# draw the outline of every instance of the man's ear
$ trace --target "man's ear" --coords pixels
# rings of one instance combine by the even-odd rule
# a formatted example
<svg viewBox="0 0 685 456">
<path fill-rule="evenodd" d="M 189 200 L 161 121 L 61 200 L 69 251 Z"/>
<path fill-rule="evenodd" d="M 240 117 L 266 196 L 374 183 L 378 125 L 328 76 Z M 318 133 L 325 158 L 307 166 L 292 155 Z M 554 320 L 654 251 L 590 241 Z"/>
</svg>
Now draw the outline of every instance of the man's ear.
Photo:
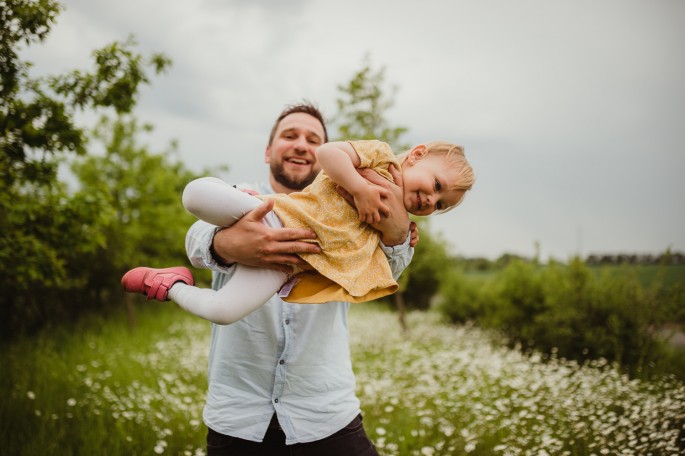
<svg viewBox="0 0 685 456">
<path fill-rule="evenodd" d="M 264 163 L 270 163 L 270 148 L 268 145 L 265 150 Z"/>
<path fill-rule="evenodd" d="M 427 148 L 425 145 L 421 144 L 416 146 L 410 151 L 409 156 L 410 161 L 412 164 L 419 161 L 427 155 Z"/>
</svg>

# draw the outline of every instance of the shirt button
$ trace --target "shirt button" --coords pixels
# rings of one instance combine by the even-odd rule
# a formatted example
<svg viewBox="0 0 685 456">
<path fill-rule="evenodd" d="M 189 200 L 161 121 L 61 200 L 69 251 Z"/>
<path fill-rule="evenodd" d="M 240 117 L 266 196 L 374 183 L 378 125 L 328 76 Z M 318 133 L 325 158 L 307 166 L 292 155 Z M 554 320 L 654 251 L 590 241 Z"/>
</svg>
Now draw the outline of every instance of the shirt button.
<svg viewBox="0 0 685 456">
<path fill-rule="evenodd" d="M 285 362 L 282 358 L 279 362 L 279 364 L 283 365 Z"/>
<path fill-rule="evenodd" d="M 279 401 L 278 398 L 274 399 L 275 404 L 276 403 L 280 402 Z"/>
<path fill-rule="evenodd" d="M 289 325 L 290 321 L 289 319 L 286 319 L 285 322 L 286 325 Z"/>
</svg>

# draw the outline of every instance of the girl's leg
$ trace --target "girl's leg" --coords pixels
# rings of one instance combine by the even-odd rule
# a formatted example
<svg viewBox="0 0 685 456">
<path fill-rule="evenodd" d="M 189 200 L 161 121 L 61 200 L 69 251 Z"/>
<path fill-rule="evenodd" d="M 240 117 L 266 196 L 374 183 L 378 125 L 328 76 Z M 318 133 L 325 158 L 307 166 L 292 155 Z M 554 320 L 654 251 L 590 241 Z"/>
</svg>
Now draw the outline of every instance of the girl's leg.
<svg viewBox="0 0 685 456">
<path fill-rule="evenodd" d="M 202 289 L 180 282 L 173 285 L 169 291 L 168 297 L 189 312 L 218 324 L 230 324 L 244 317 L 268 301 L 282 286 L 288 279 L 288 275 L 279 271 L 254 268 L 237 263 L 234 273 L 220 290 Z M 221 226 L 228 226 L 263 202 L 259 199 L 238 190 L 218 179 L 207 178 L 194 181 L 185 188 L 183 199 L 185 207 L 195 215 L 210 223 Z M 281 222 L 272 210 L 261 221 L 270 227 L 282 227 Z"/>
<path fill-rule="evenodd" d="M 277 271 L 253 268 L 238 264 L 234 273 L 226 284 L 220 290 L 202 289 L 192 286 L 192 278 L 188 270 L 187 277 L 175 270 L 153 270 L 149 268 L 137 268 L 126 274 L 122 280 L 122 284 L 127 291 L 146 294 L 150 298 L 162 300 L 170 299 L 191 313 L 218 324 L 230 324 L 244 317 L 268 301 L 288 279 L 287 274 Z M 206 222 L 219 226 L 229 226 L 262 203 L 260 199 L 239 190 L 216 178 L 200 178 L 188 184 L 184 190 L 183 203 L 187 210 Z M 282 227 L 281 222 L 272 210 L 263 219 L 264 224 L 274 227 Z"/>
<path fill-rule="evenodd" d="M 227 227 L 232 225 L 245 214 L 263 203 L 260 199 L 239 190 L 217 178 L 205 177 L 192 181 L 185 187 L 182 198 L 183 204 L 187 211 L 204 221 L 217 226 Z"/>
<path fill-rule="evenodd" d="M 234 273 L 226 284 L 218 291 L 210 289 L 199 288 L 179 282 L 173 285 L 169 291 L 168 297 L 186 310 L 202 318 L 218 324 L 230 324 L 244 317 L 258 308 L 269 300 L 282 286 L 288 279 L 287 274 L 274 270 L 254 268 L 238 264 Z"/>
</svg>

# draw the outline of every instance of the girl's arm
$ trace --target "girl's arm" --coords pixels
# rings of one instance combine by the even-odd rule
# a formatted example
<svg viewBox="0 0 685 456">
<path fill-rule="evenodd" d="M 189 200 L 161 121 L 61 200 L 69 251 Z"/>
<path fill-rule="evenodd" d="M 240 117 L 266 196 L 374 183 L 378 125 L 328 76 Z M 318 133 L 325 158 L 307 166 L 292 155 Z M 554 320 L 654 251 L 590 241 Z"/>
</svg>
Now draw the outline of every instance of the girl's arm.
<svg viewBox="0 0 685 456">
<path fill-rule="evenodd" d="M 361 221 L 371 224 L 379 222 L 382 214 L 386 217 L 390 215 L 389 208 L 380 200 L 388 196 L 388 190 L 369 182 L 358 173 L 357 169 L 361 164 L 361 160 L 352 146 L 347 142 L 331 142 L 322 145 L 316 151 L 317 160 L 324 172 L 335 182 L 352 195 Z"/>
</svg>

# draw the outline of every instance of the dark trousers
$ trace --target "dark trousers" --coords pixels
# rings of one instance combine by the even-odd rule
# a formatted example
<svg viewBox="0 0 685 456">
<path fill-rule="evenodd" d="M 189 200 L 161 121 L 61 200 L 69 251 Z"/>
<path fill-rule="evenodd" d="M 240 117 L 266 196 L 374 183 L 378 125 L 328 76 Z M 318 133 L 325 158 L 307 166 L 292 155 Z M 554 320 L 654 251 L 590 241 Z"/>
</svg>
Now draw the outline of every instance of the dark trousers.
<svg viewBox="0 0 685 456">
<path fill-rule="evenodd" d="M 315 456 L 319 455 L 332 456 L 377 456 L 378 454 L 375 447 L 366 434 L 363 427 L 361 414 L 359 415 L 344 428 L 334 434 L 319 441 L 289 445 L 285 445 L 285 435 L 279 426 L 275 415 L 262 442 L 254 442 L 224 435 L 209 429 L 207 436 L 207 456 Z"/>
</svg>

